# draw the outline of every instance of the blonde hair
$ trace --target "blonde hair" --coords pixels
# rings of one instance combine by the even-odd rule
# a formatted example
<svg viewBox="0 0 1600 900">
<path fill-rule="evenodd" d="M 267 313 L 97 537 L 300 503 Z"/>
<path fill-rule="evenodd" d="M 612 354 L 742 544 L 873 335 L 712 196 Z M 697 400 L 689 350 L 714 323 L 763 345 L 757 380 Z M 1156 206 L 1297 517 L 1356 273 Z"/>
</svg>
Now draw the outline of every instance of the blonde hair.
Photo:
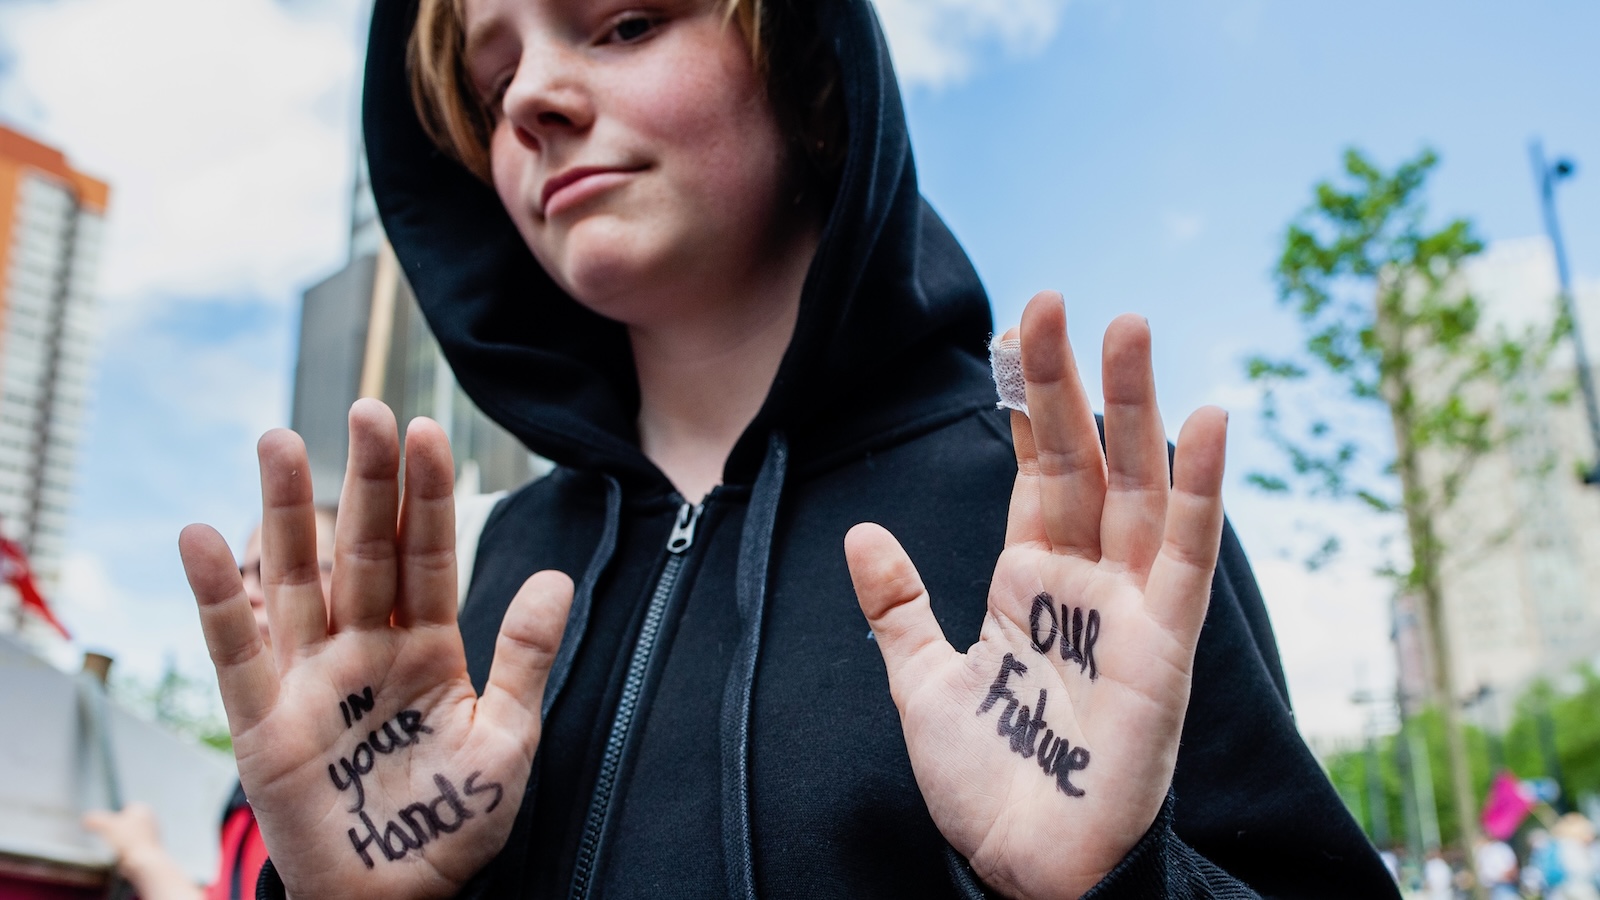
<svg viewBox="0 0 1600 900">
<path fill-rule="evenodd" d="M 486 183 L 490 181 L 489 142 L 494 117 L 473 87 L 466 68 L 464 0 L 421 0 L 417 20 L 409 42 L 407 61 L 412 99 L 421 125 L 434 144 Z M 770 73 L 762 37 L 763 0 L 717 0 L 724 5 L 725 20 L 736 25 L 748 43 L 756 69 L 765 78 Z"/>
</svg>

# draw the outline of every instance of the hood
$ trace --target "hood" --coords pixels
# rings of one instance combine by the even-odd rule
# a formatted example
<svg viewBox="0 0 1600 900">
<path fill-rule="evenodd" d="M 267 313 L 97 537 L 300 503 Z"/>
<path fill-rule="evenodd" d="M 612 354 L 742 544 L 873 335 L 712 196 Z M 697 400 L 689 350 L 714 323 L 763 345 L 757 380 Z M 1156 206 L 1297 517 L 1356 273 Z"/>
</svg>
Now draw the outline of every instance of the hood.
<svg viewBox="0 0 1600 900">
<path fill-rule="evenodd" d="M 994 401 L 985 361 L 992 324 L 987 297 L 968 257 L 919 192 L 903 107 L 882 30 L 868 0 L 818 0 L 808 4 L 839 65 L 849 142 L 834 201 L 803 290 L 797 327 L 768 398 L 726 462 L 724 480 L 731 485 L 753 482 L 774 430 L 788 434 L 798 462 L 863 443 L 959 401 Z M 532 450 L 563 465 L 605 471 L 626 483 L 664 485 L 665 479 L 639 450 L 636 427 L 639 398 L 629 343 L 623 326 L 590 312 L 557 287 L 533 258 L 492 190 L 434 147 L 422 130 L 412 105 L 404 62 L 417 2 L 375 3 L 365 78 L 363 124 L 373 190 L 387 236 L 458 381 L 478 406 Z"/>
</svg>

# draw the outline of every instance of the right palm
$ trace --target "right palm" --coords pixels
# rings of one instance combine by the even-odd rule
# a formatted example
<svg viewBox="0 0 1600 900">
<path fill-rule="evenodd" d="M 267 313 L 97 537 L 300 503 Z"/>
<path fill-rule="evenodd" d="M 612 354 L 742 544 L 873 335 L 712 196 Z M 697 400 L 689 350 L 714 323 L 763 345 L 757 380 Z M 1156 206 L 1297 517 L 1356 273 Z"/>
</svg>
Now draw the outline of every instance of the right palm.
<svg viewBox="0 0 1600 900">
<path fill-rule="evenodd" d="M 385 898 L 451 896 L 501 849 L 520 805 L 540 731 L 540 702 L 572 594 L 571 579 L 550 571 L 531 577 L 507 609 L 485 693 L 478 697 L 468 678 L 457 622 L 451 461 L 447 440 L 435 424 L 419 419 L 407 434 L 404 506 L 395 497 L 399 457 L 393 415 L 377 401 L 360 401 L 351 411 L 350 465 L 337 523 L 333 595 L 324 603 L 315 551 L 315 522 L 304 446 L 291 431 L 270 431 L 259 444 L 264 512 L 262 574 L 266 594 L 272 646 L 262 642 L 232 556 L 216 531 L 192 525 L 180 536 L 180 547 L 226 706 L 240 774 L 267 846 L 291 897 L 331 897 L 373 892 Z"/>
</svg>

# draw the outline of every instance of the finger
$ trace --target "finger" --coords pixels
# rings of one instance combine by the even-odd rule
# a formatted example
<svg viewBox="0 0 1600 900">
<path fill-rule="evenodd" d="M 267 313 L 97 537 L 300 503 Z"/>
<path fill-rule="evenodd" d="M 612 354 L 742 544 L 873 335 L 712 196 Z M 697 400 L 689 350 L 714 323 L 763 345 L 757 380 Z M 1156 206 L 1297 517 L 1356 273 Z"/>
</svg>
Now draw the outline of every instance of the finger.
<svg viewBox="0 0 1600 900">
<path fill-rule="evenodd" d="M 530 735 L 536 747 L 541 721 L 541 705 L 550 669 L 559 648 L 574 591 L 571 578 L 559 571 L 545 570 L 530 576 L 512 600 L 503 619 L 489 676 L 480 705 L 481 714 L 513 733 Z"/>
<path fill-rule="evenodd" d="M 383 402 L 369 398 L 356 401 L 349 413 L 349 456 L 335 531 L 335 561 L 330 609 L 331 631 L 349 628 L 376 628 L 388 625 L 393 611 L 398 581 L 396 539 L 398 505 L 399 450 L 394 415 Z"/>
<path fill-rule="evenodd" d="M 316 542 L 316 523 L 310 474 L 304 445 L 298 435 L 286 429 L 273 429 L 258 441 L 263 503 L 262 538 L 262 582 L 273 649 L 281 669 L 286 669 L 295 657 L 307 653 L 326 640 L 328 623 Z"/>
<path fill-rule="evenodd" d="M 1164 539 L 1146 587 L 1146 602 L 1149 613 L 1193 647 L 1203 622 L 1218 554 L 1223 521 L 1221 491 L 1225 458 L 1227 414 L 1217 407 L 1205 407 L 1192 414 L 1180 432 L 1173 467 L 1174 481 L 1167 513 Z"/>
<path fill-rule="evenodd" d="M 1125 565 L 1142 583 L 1161 546 L 1169 485 L 1167 443 L 1156 400 L 1148 322 L 1136 315 L 1123 315 L 1114 320 L 1106 331 L 1103 356 L 1104 422 L 1108 479 L 1101 533 L 1102 557 Z"/>
<path fill-rule="evenodd" d="M 905 695 L 954 653 L 932 612 L 928 594 L 913 564 L 897 540 L 884 528 L 870 522 L 855 525 L 845 536 L 845 554 L 858 599 L 885 660 L 891 693 L 903 712 Z"/>
<path fill-rule="evenodd" d="M 179 536 L 179 548 L 188 581 L 197 603 L 203 634 L 217 674 L 220 691 L 233 735 L 242 734 L 272 711 L 278 695 L 278 673 L 265 646 L 231 552 L 220 535 L 208 526 L 191 524 Z"/>
<path fill-rule="evenodd" d="M 1094 416 L 1077 371 L 1076 361 L 1067 338 L 1064 307 L 1059 293 L 1041 292 L 1027 304 L 1021 323 L 1022 361 L 1034 447 L 1031 464 L 1038 479 L 1043 527 L 1054 550 L 1098 560 L 1100 523 L 1106 483 L 1105 464 Z M 1026 461 L 1019 457 L 1019 472 Z"/>
<path fill-rule="evenodd" d="M 403 500 L 399 528 L 399 594 L 394 616 L 396 625 L 435 624 L 451 625 L 456 621 L 457 597 L 453 487 L 454 471 L 448 440 L 439 425 L 426 418 L 413 419 L 407 430 Z"/>
<path fill-rule="evenodd" d="M 105 810 L 92 810 L 83 814 L 80 821 L 83 828 L 96 834 L 104 840 L 108 838 L 114 826 L 116 814 Z"/>
<path fill-rule="evenodd" d="M 1006 547 L 1025 544 L 1038 545 L 1048 550 L 1048 540 L 1044 530 L 1040 507 L 1036 455 L 1031 423 L 1024 413 L 1013 409 L 1009 414 L 1014 450 L 1018 463 L 1018 473 L 1015 479 L 1008 512 L 1005 542 Z M 1016 340 L 1019 329 L 1013 327 L 1004 333 L 1002 341 Z"/>
</svg>

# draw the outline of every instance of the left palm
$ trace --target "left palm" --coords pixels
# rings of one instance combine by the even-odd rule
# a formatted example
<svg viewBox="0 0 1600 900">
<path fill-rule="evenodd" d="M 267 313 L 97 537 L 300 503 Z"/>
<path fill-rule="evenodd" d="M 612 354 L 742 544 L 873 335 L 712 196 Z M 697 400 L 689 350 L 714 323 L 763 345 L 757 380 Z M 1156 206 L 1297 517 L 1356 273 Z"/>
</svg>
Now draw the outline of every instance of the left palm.
<svg viewBox="0 0 1600 900">
<path fill-rule="evenodd" d="M 914 566 L 895 540 L 878 525 L 858 525 L 846 538 L 846 551 L 858 595 L 883 653 L 917 780 L 938 828 L 990 886 L 1016 898 L 1078 897 L 1114 868 L 1154 822 L 1170 784 L 1189 695 L 1191 669 L 1219 544 L 1225 414 L 1214 408 L 1197 411 L 1183 429 L 1171 469 L 1150 370 L 1148 328 L 1138 317 L 1122 316 L 1109 327 L 1105 344 L 1105 450 L 1075 369 L 1059 297 L 1042 293 L 1030 303 L 1020 328 L 1030 416 L 1012 413 L 1018 466 L 1005 543 L 989 590 L 988 611 L 978 641 L 963 655 L 946 642 Z"/>
</svg>

